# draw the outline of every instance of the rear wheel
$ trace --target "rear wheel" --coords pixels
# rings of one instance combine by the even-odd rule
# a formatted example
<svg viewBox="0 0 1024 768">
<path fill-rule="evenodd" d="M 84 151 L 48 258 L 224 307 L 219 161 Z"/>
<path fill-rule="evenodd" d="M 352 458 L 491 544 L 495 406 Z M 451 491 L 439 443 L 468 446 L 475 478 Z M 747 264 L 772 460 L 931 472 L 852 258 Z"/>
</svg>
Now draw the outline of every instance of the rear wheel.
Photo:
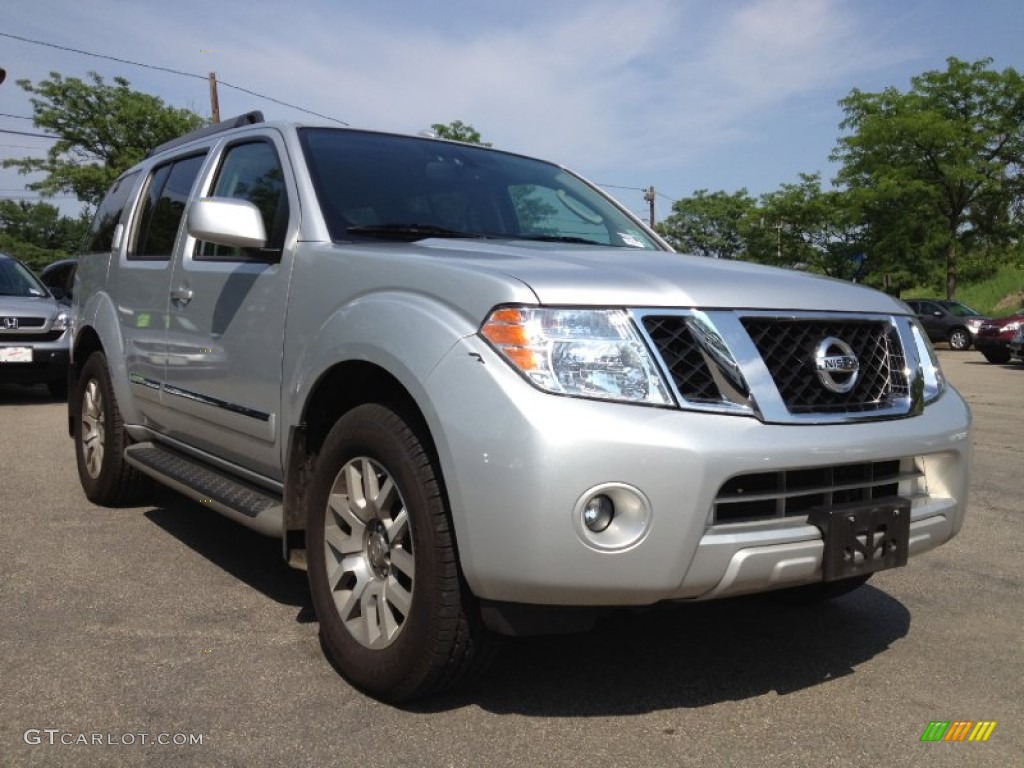
<svg viewBox="0 0 1024 768">
<path fill-rule="evenodd" d="M 77 408 L 74 429 L 74 437 L 79 478 L 87 497 L 95 503 L 111 506 L 125 505 L 136 501 L 150 486 L 148 479 L 125 461 L 124 452 L 128 440 L 111 382 L 105 356 L 97 351 L 90 356 L 83 367 L 75 394 Z"/>
<path fill-rule="evenodd" d="M 955 328 L 949 332 L 947 340 L 951 349 L 958 351 L 962 351 L 968 349 L 971 344 L 971 337 L 969 332 L 964 328 Z"/>
<path fill-rule="evenodd" d="M 359 406 L 342 417 L 330 431 L 317 459 L 308 494 L 307 523 L 308 577 L 324 650 L 337 669 L 357 687 L 382 700 L 398 702 L 411 700 L 448 688 L 484 666 L 491 639 L 479 618 L 479 611 L 460 574 L 446 502 L 433 461 L 413 428 L 396 412 L 380 404 Z"/>
</svg>

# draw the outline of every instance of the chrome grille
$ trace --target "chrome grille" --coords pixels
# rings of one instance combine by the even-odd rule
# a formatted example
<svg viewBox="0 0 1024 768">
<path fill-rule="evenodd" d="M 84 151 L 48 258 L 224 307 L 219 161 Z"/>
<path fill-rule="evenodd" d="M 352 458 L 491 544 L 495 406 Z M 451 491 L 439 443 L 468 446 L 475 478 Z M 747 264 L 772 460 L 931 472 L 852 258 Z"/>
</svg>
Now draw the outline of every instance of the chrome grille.
<svg viewBox="0 0 1024 768">
<path fill-rule="evenodd" d="M 915 499 L 927 496 L 925 477 L 915 457 L 882 461 L 826 466 L 793 470 L 744 474 L 728 480 L 720 489 L 714 502 L 713 523 L 718 524 L 753 521 L 787 517 L 805 516 L 812 508 L 852 502 L 867 501 L 899 495 Z"/>
<path fill-rule="evenodd" d="M 650 315 L 643 318 L 644 327 L 657 349 L 679 393 L 689 401 L 714 401 L 722 399 L 717 385 L 684 316 L 670 316 Z"/>
<path fill-rule="evenodd" d="M 906 366 L 898 339 L 891 324 L 880 321 L 793 319 L 766 317 L 744 317 L 741 321 L 765 363 L 787 408 L 793 413 L 865 412 L 891 406 L 896 399 L 908 397 L 909 387 L 905 371 Z M 836 393 L 821 384 L 815 366 L 816 346 L 827 337 L 840 338 L 852 347 L 860 364 L 860 372 L 856 384 L 849 393 Z"/>
<path fill-rule="evenodd" d="M 0 331 L 5 327 L 4 321 L 10 319 L 16 321 L 18 328 L 42 328 L 46 323 L 46 317 L 9 317 L 5 316 L 0 318 Z"/>
</svg>

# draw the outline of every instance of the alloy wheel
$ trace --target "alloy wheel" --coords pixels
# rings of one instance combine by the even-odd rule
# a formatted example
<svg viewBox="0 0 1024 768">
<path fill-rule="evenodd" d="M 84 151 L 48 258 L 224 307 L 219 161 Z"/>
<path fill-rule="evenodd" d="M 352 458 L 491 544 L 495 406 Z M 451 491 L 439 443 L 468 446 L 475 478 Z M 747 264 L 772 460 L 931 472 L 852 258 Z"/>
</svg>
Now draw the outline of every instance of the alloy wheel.
<svg viewBox="0 0 1024 768">
<path fill-rule="evenodd" d="M 81 435 L 81 448 L 85 466 L 90 477 L 99 478 L 103 463 L 105 447 L 105 417 L 103 397 L 99 382 L 95 379 L 90 379 L 86 385 L 83 395 L 81 413 L 82 430 Z"/>
<path fill-rule="evenodd" d="M 359 644 L 371 649 L 385 648 L 395 642 L 405 625 L 413 601 L 415 562 L 408 513 L 400 492 L 389 472 L 373 459 L 358 457 L 347 462 L 337 475 L 330 492 L 324 522 L 324 547 L 326 574 L 337 611 L 346 629 Z"/>
</svg>

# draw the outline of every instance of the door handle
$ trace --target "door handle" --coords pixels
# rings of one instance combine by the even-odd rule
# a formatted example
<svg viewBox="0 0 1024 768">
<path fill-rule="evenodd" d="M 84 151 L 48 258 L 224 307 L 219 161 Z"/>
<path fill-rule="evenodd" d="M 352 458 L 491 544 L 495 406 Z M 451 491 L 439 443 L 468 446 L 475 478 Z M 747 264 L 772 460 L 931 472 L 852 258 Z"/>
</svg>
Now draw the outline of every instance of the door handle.
<svg viewBox="0 0 1024 768">
<path fill-rule="evenodd" d="M 186 305 L 193 299 L 193 290 L 186 288 L 180 288 L 171 291 L 170 295 L 171 301 L 182 306 Z"/>
</svg>

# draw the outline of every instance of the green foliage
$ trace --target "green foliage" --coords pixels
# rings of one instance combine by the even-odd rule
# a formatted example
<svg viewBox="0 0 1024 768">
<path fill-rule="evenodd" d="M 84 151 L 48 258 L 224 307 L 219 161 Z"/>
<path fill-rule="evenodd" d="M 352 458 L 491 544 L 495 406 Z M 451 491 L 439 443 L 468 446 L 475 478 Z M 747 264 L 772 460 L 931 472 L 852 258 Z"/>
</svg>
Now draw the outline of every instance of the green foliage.
<svg viewBox="0 0 1024 768">
<path fill-rule="evenodd" d="M 709 193 L 706 189 L 696 190 L 693 196 L 676 201 L 672 207 L 672 213 L 657 225 L 656 229 L 676 250 L 701 256 L 730 259 L 748 258 L 752 221 L 756 219 L 757 203 L 744 188 L 732 194 L 721 191 Z"/>
<path fill-rule="evenodd" d="M 838 190 L 823 190 L 818 174 L 801 174 L 799 184 L 785 184 L 776 192 L 764 195 L 761 200 L 761 215 L 763 222 L 776 231 L 776 245 L 775 262 L 805 269 L 837 278 L 852 279 L 859 277 L 864 268 L 865 253 L 859 210 L 853 197 Z M 772 262 L 770 248 L 767 255 L 758 260 Z"/>
<path fill-rule="evenodd" d="M 856 89 L 840 102 L 846 116 L 840 126 L 851 133 L 841 138 L 832 158 L 843 164 L 837 179 L 858 195 L 875 257 L 894 267 L 920 269 L 925 262 L 942 262 L 946 296 L 955 297 L 959 254 L 962 250 L 1005 243 L 1020 233 L 1019 206 L 1024 187 L 1021 162 L 1024 157 L 1024 79 L 1014 70 L 993 71 L 987 58 L 970 64 L 950 57 L 945 71 L 930 71 L 912 79 L 910 91 L 903 93 L 891 87 L 879 93 L 866 93 Z"/>
<path fill-rule="evenodd" d="M 466 143 L 481 145 L 487 147 L 492 147 L 491 143 L 483 142 L 480 134 L 472 125 L 463 123 L 460 119 L 447 124 L 436 123 L 431 125 L 431 128 L 439 138 Z"/>
<path fill-rule="evenodd" d="M 106 191 L 119 174 L 143 158 L 148 150 L 157 145 L 203 125 L 204 119 L 189 110 L 170 107 L 157 97 L 129 89 L 129 80 L 116 76 L 113 85 L 108 84 L 96 73 L 89 73 L 87 82 L 77 78 L 65 78 L 52 71 L 49 78 L 33 85 L 29 80 L 19 80 L 18 85 L 33 96 L 34 125 L 60 137 L 50 148 L 45 159 L 35 158 L 10 159 L 3 161 L 4 167 L 15 167 L 21 174 L 46 173 L 45 179 L 26 186 L 45 195 L 69 193 L 92 205 L 98 205 Z"/>
<path fill-rule="evenodd" d="M 0 250 L 24 261 L 33 269 L 38 269 L 53 261 L 77 253 L 89 227 L 89 220 L 85 213 L 76 218 L 61 216 L 57 208 L 46 203 L 33 203 L 4 200 L 0 202 Z"/>
</svg>

